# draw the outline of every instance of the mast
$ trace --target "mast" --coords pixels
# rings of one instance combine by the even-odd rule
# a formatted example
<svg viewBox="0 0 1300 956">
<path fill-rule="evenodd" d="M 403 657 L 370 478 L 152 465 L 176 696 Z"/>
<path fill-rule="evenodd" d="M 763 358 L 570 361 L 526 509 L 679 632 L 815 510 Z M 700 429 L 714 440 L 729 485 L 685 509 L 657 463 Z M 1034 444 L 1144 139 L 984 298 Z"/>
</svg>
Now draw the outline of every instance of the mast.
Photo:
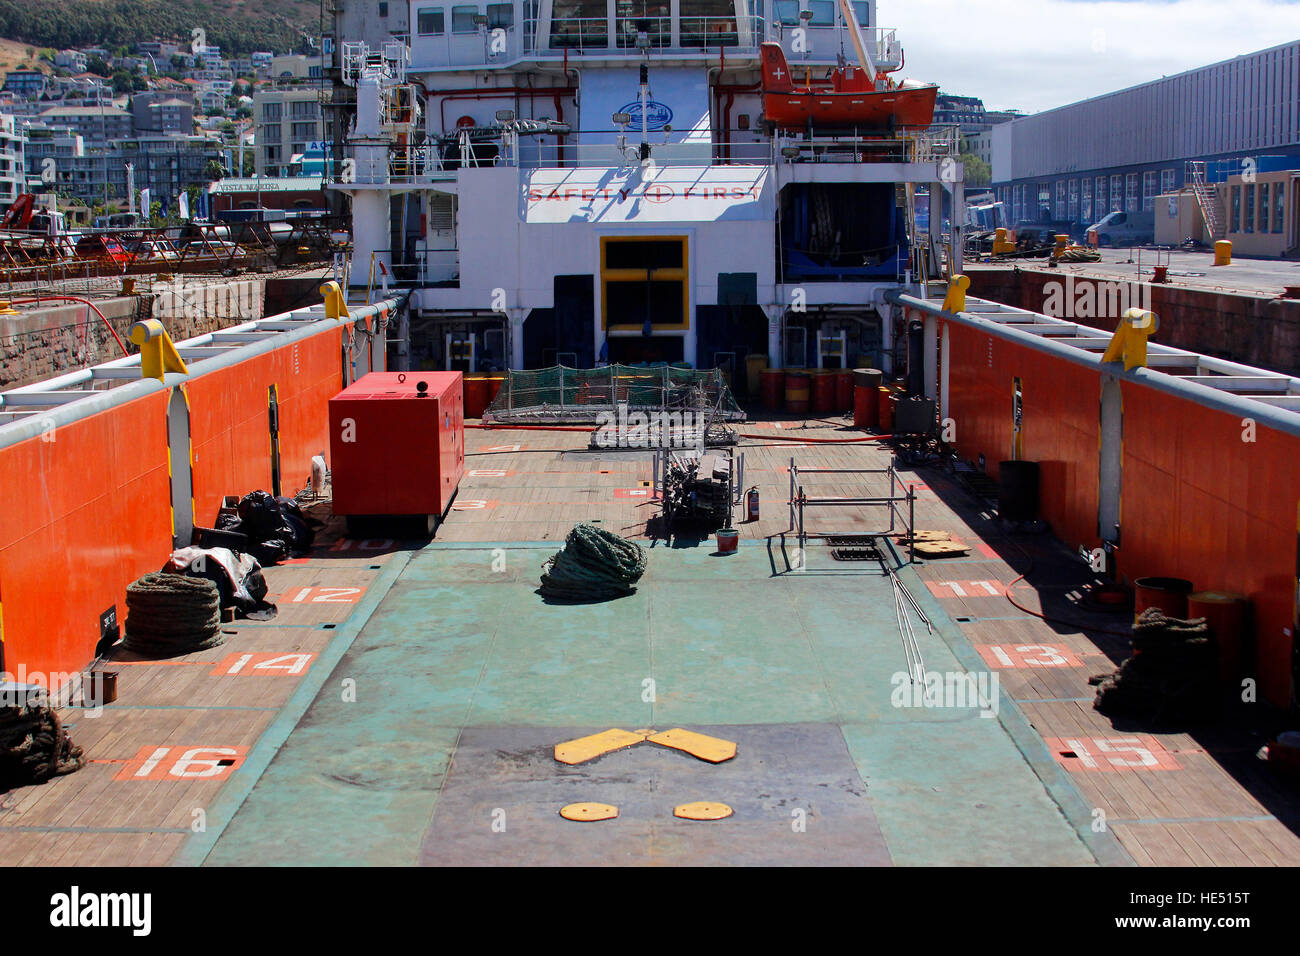
<svg viewBox="0 0 1300 956">
<path fill-rule="evenodd" d="M 877 71 L 872 58 L 864 45 L 860 26 L 848 0 L 839 0 L 840 7 L 844 18 L 844 22 L 850 31 L 852 41 L 862 68 L 867 75 L 869 83 L 874 87 L 877 77 Z"/>
</svg>

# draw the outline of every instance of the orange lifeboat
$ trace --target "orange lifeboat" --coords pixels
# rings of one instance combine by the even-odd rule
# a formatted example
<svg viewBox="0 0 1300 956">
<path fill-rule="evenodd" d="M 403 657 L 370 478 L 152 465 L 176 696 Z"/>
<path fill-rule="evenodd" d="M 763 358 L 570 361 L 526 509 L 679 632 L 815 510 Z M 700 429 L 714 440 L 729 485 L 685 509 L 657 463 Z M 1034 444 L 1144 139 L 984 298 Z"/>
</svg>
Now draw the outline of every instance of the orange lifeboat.
<svg viewBox="0 0 1300 956">
<path fill-rule="evenodd" d="M 778 129 L 839 128 L 877 129 L 922 128 L 932 125 L 938 85 L 906 81 L 898 85 L 881 75 L 879 83 L 863 69 L 851 66 L 834 69 L 828 86 L 795 86 L 782 48 L 778 43 L 766 42 L 761 45 L 763 119 Z"/>
</svg>

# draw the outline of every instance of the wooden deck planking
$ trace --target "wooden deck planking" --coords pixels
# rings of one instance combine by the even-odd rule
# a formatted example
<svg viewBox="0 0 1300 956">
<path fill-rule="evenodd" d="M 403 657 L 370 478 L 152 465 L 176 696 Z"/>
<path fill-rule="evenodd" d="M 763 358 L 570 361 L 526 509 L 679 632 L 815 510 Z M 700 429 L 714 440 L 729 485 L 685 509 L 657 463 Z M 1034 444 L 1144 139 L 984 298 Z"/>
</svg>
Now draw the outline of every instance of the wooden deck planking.
<svg viewBox="0 0 1300 956">
<path fill-rule="evenodd" d="M 94 760 L 129 760 L 143 745 L 252 745 L 298 684 L 297 677 L 227 677 L 211 674 L 215 665 L 234 653 L 321 652 L 333 634 L 320 625 L 345 621 L 356 605 L 308 601 L 281 603 L 281 613 L 273 623 L 236 622 L 225 645 L 172 662 L 119 663 L 119 704 L 108 707 L 98 723 L 75 710 L 65 711 L 74 737 Z M 565 455 L 586 448 L 586 434 L 477 430 L 467 433 L 468 468 L 489 473 L 466 476 L 456 501 L 491 501 L 493 508 L 451 510 L 437 533 L 440 541 L 560 541 L 578 520 L 594 520 L 624 536 L 644 537 L 648 520 L 659 512 L 651 499 L 615 497 L 616 488 L 637 488 L 650 477 L 650 463 L 613 453 Z M 1091 805 L 1102 808 L 1124 847 L 1143 865 L 1295 865 L 1300 862 L 1300 841 L 1188 734 L 1152 734 L 1183 768 L 1175 771 L 1069 772 L 1069 778 Z M 0 863 L 161 864 L 169 860 L 183 843 L 195 808 L 209 803 L 223 784 L 211 781 L 112 781 L 122 764 L 102 763 L 44 785 L 0 797 Z M 1051 624 L 1017 609 L 1000 594 L 939 601 L 950 616 L 972 618 L 957 626 L 971 644 L 1051 644 L 1063 646 L 1081 659 L 1082 667 L 998 669 L 1004 687 L 1042 737 L 1131 737 L 1093 709 L 1089 675 L 1114 669 L 1091 627 L 1124 628 L 1124 615 L 1079 616 L 1079 627 Z M 1037 565 L 1044 538 L 1008 538 L 957 485 L 941 476 L 918 475 L 917 526 L 949 531 L 972 549 L 968 558 L 929 561 L 918 568 L 924 581 L 1014 580 L 1032 552 Z M 789 532 L 789 459 L 809 468 L 884 467 L 890 451 L 875 445 L 800 445 L 771 441 L 742 443 L 746 459 L 745 484 L 759 487 L 763 515 L 757 523 L 744 521 L 743 504 L 735 512 L 742 537 L 753 540 Z M 308 559 L 266 570 L 273 593 L 294 596 L 301 587 L 368 587 L 384 564 L 410 542 L 373 542 L 370 550 L 339 546 L 342 520 L 331 519 Z M 840 531 L 879 531 L 888 525 L 880 508 L 808 508 L 808 527 Z M 802 476 L 808 494 L 845 497 L 884 493 L 874 477 L 808 473 Z M 761 423 L 741 428 L 809 438 L 845 436 L 830 424 L 799 431 Z M 1026 607 L 1042 609 L 1039 590 L 1022 581 L 1013 594 Z M 1070 584 L 1039 585 L 1053 609 L 1070 590 Z M 20 829 L 31 824 L 71 827 L 64 833 Z M 154 828 L 149 833 L 111 833 L 109 827 Z M 490 446 L 523 445 L 520 451 L 487 452 Z M 817 551 L 811 560 L 830 562 L 829 555 Z M 328 517 L 327 503 L 318 503 L 315 510 Z"/>
</svg>

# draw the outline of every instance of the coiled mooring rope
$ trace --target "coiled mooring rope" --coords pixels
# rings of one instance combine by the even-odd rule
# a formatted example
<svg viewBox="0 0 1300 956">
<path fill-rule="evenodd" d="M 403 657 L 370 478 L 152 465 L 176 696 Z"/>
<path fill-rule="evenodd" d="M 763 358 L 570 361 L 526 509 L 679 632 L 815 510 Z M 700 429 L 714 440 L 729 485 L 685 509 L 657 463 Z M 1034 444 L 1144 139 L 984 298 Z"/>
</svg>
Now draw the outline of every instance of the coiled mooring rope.
<svg viewBox="0 0 1300 956">
<path fill-rule="evenodd" d="M 545 597 L 577 601 L 599 600 L 631 594 L 646 568 L 646 553 L 638 544 L 590 524 L 580 523 L 567 535 L 564 549 L 558 552 L 543 565 L 540 591 Z"/>
<path fill-rule="evenodd" d="M 169 573 L 147 573 L 127 587 L 126 601 L 128 613 L 125 623 L 124 645 L 127 649 L 148 656 L 162 656 L 201 650 L 217 646 L 225 641 L 220 629 L 220 598 L 216 584 L 210 580 Z"/>
<path fill-rule="evenodd" d="M 73 744 L 53 709 L 42 703 L 25 703 L 20 706 L 0 707 L 0 791 L 37 783 L 80 769 L 85 762 L 82 748 Z"/>
</svg>

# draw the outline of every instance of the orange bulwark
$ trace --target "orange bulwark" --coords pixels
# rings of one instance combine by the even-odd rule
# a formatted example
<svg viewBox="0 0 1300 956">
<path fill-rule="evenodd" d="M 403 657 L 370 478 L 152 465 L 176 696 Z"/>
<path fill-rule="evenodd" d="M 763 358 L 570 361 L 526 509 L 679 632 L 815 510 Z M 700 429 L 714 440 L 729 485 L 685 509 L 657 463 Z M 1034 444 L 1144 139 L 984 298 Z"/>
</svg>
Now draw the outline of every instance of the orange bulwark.
<svg viewBox="0 0 1300 956">
<path fill-rule="evenodd" d="M 20 506 L 0 508 L 0 598 L 3 602 L 3 669 L 43 675 L 57 687 L 94 658 L 103 614 L 119 609 L 127 584 L 153 570 L 178 539 L 189 544 L 188 529 L 173 526 L 179 520 L 211 527 L 224 495 L 272 488 L 273 468 L 268 442 L 268 390 L 274 385 L 278 409 L 278 469 L 290 494 L 306 482 L 313 456 L 329 445 L 327 403 L 345 379 L 369 370 L 370 353 L 347 349 L 352 322 L 392 310 L 395 301 L 357 309 L 353 320 L 327 320 L 322 306 L 264 320 L 284 324 L 287 317 L 301 326 L 268 338 L 255 322 L 176 344 L 189 363 L 189 374 L 166 373 L 161 381 L 143 378 L 66 406 L 54 390 L 47 408 L 26 388 L 20 410 L 39 409 L 0 434 L 0 482 L 10 489 L 27 489 Z"/>
</svg>

